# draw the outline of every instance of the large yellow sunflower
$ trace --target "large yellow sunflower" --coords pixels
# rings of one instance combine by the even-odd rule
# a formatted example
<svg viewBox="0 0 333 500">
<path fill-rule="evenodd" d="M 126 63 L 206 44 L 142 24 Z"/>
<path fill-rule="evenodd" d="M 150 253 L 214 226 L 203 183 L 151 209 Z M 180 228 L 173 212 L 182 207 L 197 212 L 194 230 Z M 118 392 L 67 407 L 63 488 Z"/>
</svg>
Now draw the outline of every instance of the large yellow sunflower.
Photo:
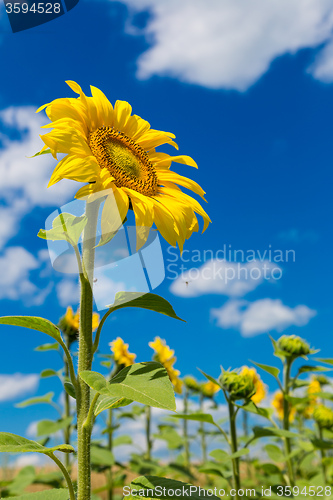
<svg viewBox="0 0 333 500">
<path fill-rule="evenodd" d="M 171 156 L 165 153 L 157 152 L 155 148 L 164 144 L 168 144 L 178 148 L 172 133 L 151 129 L 149 123 L 137 115 L 132 115 L 132 107 L 125 101 L 116 101 L 114 108 L 101 90 L 91 86 L 92 97 L 86 96 L 79 85 L 72 81 L 67 81 L 68 86 L 80 96 L 76 98 L 59 98 L 41 107 L 38 111 L 45 109 L 51 123 L 43 127 L 54 129 L 41 137 L 45 145 L 41 152 L 48 149 L 57 160 L 57 153 L 66 154 L 56 166 L 49 183 L 49 187 L 64 178 L 89 183 L 77 192 L 76 197 L 84 197 L 107 189 L 111 193 L 105 202 L 102 214 L 102 234 L 109 234 L 117 230 L 119 225 L 112 216 L 111 207 L 116 203 L 122 223 L 130 207 L 134 210 L 137 230 L 137 248 L 141 247 L 147 239 L 147 228 L 151 228 L 154 222 L 161 235 L 173 246 L 179 245 L 181 251 L 185 240 L 199 229 L 196 213 L 203 217 L 205 231 L 210 221 L 208 215 L 194 198 L 181 191 L 180 186 L 187 188 L 204 199 L 204 191 L 197 183 L 170 170 L 171 162 L 176 162 L 198 168 L 195 162 L 190 156 Z"/>
</svg>

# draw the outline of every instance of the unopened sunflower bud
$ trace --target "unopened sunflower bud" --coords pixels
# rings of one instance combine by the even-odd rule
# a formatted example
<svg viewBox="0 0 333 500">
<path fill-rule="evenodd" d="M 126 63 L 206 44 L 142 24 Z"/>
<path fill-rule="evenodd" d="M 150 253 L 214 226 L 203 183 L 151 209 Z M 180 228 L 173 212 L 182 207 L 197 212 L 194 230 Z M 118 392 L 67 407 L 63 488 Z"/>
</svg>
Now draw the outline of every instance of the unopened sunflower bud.
<svg viewBox="0 0 333 500">
<path fill-rule="evenodd" d="M 200 386 L 197 380 L 192 376 L 185 376 L 183 380 L 184 383 L 187 389 L 193 392 L 199 392 L 200 390 Z"/>
<path fill-rule="evenodd" d="M 277 346 L 279 350 L 283 352 L 286 356 L 293 357 L 306 356 L 311 352 L 309 344 L 305 340 L 298 336 L 292 335 L 288 336 L 284 334 L 277 342 Z"/>
<path fill-rule="evenodd" d="M 247 374 L 242 374 L 235 371 L 224 371 L 219 380 L 224 390 L 229 393 L 230 400 L 249 399 L 255 393 L 255 389 L 253 381 L 251 377 Z"/>
<path fill-rule="evenodd" d="M 329 408 L 323 405 L 319 405 L 321 406 L 316 407 L 313 412 L 313 417 L 314 419 L 321 428 L 329 429 L 333 427 L 333 411 Z"/>
</svg>

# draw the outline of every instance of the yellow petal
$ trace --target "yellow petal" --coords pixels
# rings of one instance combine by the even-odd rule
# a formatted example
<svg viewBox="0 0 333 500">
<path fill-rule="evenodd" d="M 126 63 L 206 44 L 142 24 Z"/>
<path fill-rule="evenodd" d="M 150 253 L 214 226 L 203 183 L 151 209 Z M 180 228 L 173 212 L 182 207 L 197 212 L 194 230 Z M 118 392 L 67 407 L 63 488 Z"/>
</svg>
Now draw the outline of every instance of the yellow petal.
<svg viewBox="0 0 333 500">
<path fill-rule="evenodd" d="M 197 164 L 196 163 L 191 157 L 186 155 L 172 156 L 166 155 L 165 157 L 155 163 L 154 166 L 158 168 L 161 167 L 165 167 L 165 166 L 169 167 L 172 161 L 194 167 L 194 168 L 198 168 Z"/>
<path fill-rule="evenodd" d="M 90 156 L 85 158 L 78 158 L 74 155 L 68 155 L 61 160 L 58 164 L 51 177 L 48 187 L 56 183 L 62 179 L 66 178 L 78 181 L 79 182 L 89 182 L 95 180 L 99 173 L 99 167 L 94 157 Z"/>
<path fill-rule="evenodd" d="M 205 193 L 199 184 L 192 180 L 188 178 L 182 176 L 172 171 L 166 170 L 162 170 L 158 172 L 158 179 L 163 182 L 163 181 L 167 181 L 178 184 L 192 191 L 197 194 L 206 201 L 204 197 Z"/>
<path fill-rule="evenodd" d="M 128 102 L 124 101 L 117 100 L 114 107 L 114 128 L 120 131 L 126 132 L 125 128 L 128 121 L 131 115 L 132 109 L 131 105 Z"/>
<path fill-rule="evenodd" d="M 103 126 L 107 126 L 112 127 L 114 120 L 114 115 L 113 106 L 101 90 L 93 86 L 91 86 L 92 95 L 95 100 L 98 113 L 99 123 L 99 127 Z"/>
<path fill-rule="evenodd" d="M 128 196 L 124 193 L 122 189 L 115 188 L 113 192 L 109 195 L 107 197 L 105 201 L 102 213 L 101 223 L 102 235 L 102 239 L 106 239 L 119 229 L 123 222 L 125 218 L 128 211 L 129 205 L 129 200 Z"/>
</svg>

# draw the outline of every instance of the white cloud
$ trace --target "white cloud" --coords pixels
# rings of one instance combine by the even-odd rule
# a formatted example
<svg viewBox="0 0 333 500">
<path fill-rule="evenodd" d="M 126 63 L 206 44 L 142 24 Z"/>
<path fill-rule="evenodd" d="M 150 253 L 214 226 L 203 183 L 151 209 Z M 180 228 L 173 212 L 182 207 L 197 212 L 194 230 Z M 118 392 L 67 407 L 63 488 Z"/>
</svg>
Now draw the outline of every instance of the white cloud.
<svg viewBox="0 0 333 500">
<path fill-rule="evenodd" d="M 5 374 L 0 374 L 0 402 L 14 400 L 28 393 L 34 392 L 38 386 L 39 378 L 38 374 L 26 374 L 17 373 L 9 375 Z"/>
<path fill-rule="evenodd" d="M 46 297 L 50 292 L 53 284 L 49 283 L 47 287 L 41 289 L 34 284 L 30 279 L 30 273 L 40 267 L 40 262 L 29 252 L 24 247 L 8 247 L 0 257 L 0 299 L 18 300 L 23 299 L 27 305 L 39 305 L 43 303 Z"/>
<path fill-rule="evenodd" d="M 11 107 L 0 111 L 0 125 L 7 130 L 11 130 L 19 134 L 19 138 L 11 139 L 6 135 L 1 134 L 0 163 L 0 174 L 1 178 L 0 195 L 0 201 L 2 205 L 0 209 L 0 248 L 4 246 L 7 242 L 17 231 L 20 220 L 36 206 L 44 207 L 49 206 L 61 206 L 68 198 L 72 198 L 75 190 L 74 183 L 69 181 L 47 188 L 48 182 L 56 162 L 51 155 L 44 155 L 34 158 L 27 158 L 40 150 L 43 144 L 39 136 L 43 131 L 39 128 L 47 122 L 43 114 L 36 114 L 34 106 L 21 107 Z"/>
<path fill-rule="evenodd" d="M 122 0 L 134 12 L 149 10 L 152 14 L 143 32 L 151 47 L 138 58 L 138 78 L 146 78 L 156 75 L 176 77 L 182 81 L 212 88 L 234 89 L 244 91 L 256 82 L 269 68 L 273 60 L 285 54 L 294 54 L 302 48 L 318 48 L 321 44 L 329 43 L 318 55 L 314 65 L 308 70 L 317 78 L 324 81 L 333 81 L 333 50 L 331 45 L 333 22 L 333 5 L 331 0 L 198 0 L 168 0 Z M 128 26 L 128 32 L 134 34 L 142 34 L 133 26 Z"/>
<path fill-rule="evenodd" d="M 64 307 L 71 305 L 75 307 L 79 302 L 80 299 L 79 294 L 79 286 L 78 281 L 70 278 L 64 278 L 58 283 L 56 287 L 57 295 L 60 305 Z"/>
<path fill-rule="evenodd" d="M 265 298 L 251 303 L 243 300 L 232 300 L 228 302 L 220 308 L 211 310 L 212 317 L 217 320 L 216 324 L 224 329 L 235 328 L 239 330 L 244 337 L 249 337 L 275 330 L 280 332 L 291 326 L 305 326 L 317 312 L 304 305 L 299 305 L 294 308 L 291 308 L 283 304 L 281 300 Z"/>
<path fill-rule="evenodd" d="M 174 295 L 185 297 L 195 297 L 206 294 L 219 294 L 238 297 L 242 296 L 258 287 L 265 279 L 269 282 L 274 282 L 282 277 L 282 272 L 278 265 L 272 263 L 267 260 L 261 261 L 254 261 L 245 263 L 229 262 L 222 260 L 213 259 L 203 264 L 201 267 L 191 269 L 185 272 L 172 283 L 170 290 Z"/>
<path fill-rule="evenodd" d="M 22 455 L 21 455 L 16 459 L 14 463 L 14 467 L 21 468 L 31 465 L 34 466 L 39 466 L 44 465 L 46 461 L 44 456 L 42 454 L 38 453 L 26 453 Z"/>
</svg>

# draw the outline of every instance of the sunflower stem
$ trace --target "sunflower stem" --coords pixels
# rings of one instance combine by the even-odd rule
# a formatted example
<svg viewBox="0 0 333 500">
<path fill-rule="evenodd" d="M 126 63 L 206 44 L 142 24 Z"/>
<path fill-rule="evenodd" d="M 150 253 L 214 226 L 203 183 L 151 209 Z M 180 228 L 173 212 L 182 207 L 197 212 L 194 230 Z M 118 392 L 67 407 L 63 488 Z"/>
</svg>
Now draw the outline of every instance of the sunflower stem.
<svg viewBox="0 0 333 500">
<path fill-rule="evenodd" d="M 284 363 L 284 382 L 283 405 L 283 430 L 289 431 L 290 405 L 288 397 L 290 389 L 290 381 L 291 361 L 287 358 Z M 285 448 L 286 462 L 290 486 L 292 487 L 295 485 L 294 476 L 293 466 L 292 461 L 290 457 L 291 451 L 291 440 L 289 437 L 285 437 Z"/>
<path fill-rule="evenodd" d="M 190 466 L 190 453 L 189 448 L 188 427 L 188 422 L 185 418 L 183 421 L 183 433 L 184 441 L 185 461 L 185 465 L 188 469 Z M 184 414 L 187 415 L 188 413 L 188 390 L 186 386 L 185 385 L 184 396 Z"/>
<path fill-rule="evenodd" d="M 238 451 L 237 441 L 236 424 L 236 416 L 233 403 L 229 398 L 228 402 L 229 416 L 230 431 L 231 445 L 231 449 L 233 454 Z M 239 491 L 241 487 L 240 479 L 239 464 L 239 458 L 233 458 L 232 460 L 234 487 L 236 491 L 236 495 L 235 496 L 236 500 L 239 500 Z"/>
<path fill-rule="evenodd" d="M 147 444 L 146 456 L 147 460 L 151 460 L 151 451 L 152 447 L 151 432 L 151 410 L 150 406 L 146 406 L 145 408 L 146 416 L 146 446 Z"/>
<path fill-rule="evenodd" d="M 79 343 L 77 390 L 77 410 L 78 444 L 78 491 L 77 500 L 90 500 L 91 496 L 91 464 L 90 455 L 91 427 L 83 426 L 88 416 L 90 407 L 90 388 L 79 376 L 80 372 L 86 370 L 91 370 L 93 356 L 92 333 L 93 301 L 93 292 L 92 288 L 94 271 L 95 246 L 97 222 L 100 200 L 86 204 L 86 216 L 88 220 L 83 235 L 83 256 L 82 254 L 84 273 L 80 274 L 81 289 L 80 310 Z"/>
<path fill-rule="evenodd" d="M 200 422 L 201 445 L 202 457 L 202 463 L 205 463 L 207 460 L 207 455 L 206 436 L 205 431 L 204 422 Z M 204 397 L 202 393 L 200 393 L 200 413 L 204 413 Z"/>
</svg>

